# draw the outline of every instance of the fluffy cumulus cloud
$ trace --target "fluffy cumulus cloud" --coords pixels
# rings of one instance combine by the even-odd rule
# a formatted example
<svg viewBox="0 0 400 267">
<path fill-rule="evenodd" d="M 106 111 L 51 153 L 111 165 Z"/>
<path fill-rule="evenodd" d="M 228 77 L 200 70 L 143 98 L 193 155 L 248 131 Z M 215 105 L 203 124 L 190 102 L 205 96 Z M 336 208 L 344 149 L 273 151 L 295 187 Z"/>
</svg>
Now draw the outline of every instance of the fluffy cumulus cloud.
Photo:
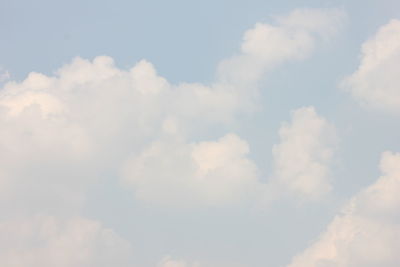
<svg viewBox="0 0 400 267">
<path fill-rule="evenodd" d="M 196 129 L 203 129 L 212 124 L 230 122 L 238 112 L 253 110 L 256 106 L 257 84 L 265 71 L 279 63 L 308 56 L 318 40 L 323 39 L 337 28 L 343 18 L 342 11 L 334 9 L 301 9 L 276 19 L 276 25 L 258 24 L 245 33 L 239 60 L 235 56 L 222 63 L 218 78 L 209 86 L 197 83 L 172 84 L 158 74 L 152 64 L 143 60 L 127 71 L 116 67 L 111 57 L 97 56 L 93 61 L 77 58 L 57 71 L 53 77 L 33 72 L 22 82 L 8 82 L 0 92 L 0 116 L 1 126 L 0 135 L 2 183 L 7 185 L 9 194 L 24 195 L 29 204 L 50 194 L 49 198 L 60 196 L 60 203 L 65 203 L 70 194 L 70 201 L 83 198 L 85 184 L 95 180 L 109 169 L 117 169 L 128 154 L 136 154 L 148 147 L 156 159 L 155 150 L 159 150 L 160 156 L 169 156 L 162 144 L 164 135 L 178 134 L 188 135 Z M 181 177 L 209 177 L 233 171 L 233 167 L 217 166 L 207 167 L 197 155 L 196 164 L 203 164 L 195 175 L 187 175 L 190 164 L 180 168 L 183 170 L 170 169 L 158 179 L 164 181 L 170 179 L 173 184 Z M 237 194 L 243 180 L 253 180 L 254 173 L 247 160 L 243 172 L 249 172 L 248 178 L 238 178 L 239 173 L 231 176 L 231 186 L 223 186 L 227 192 L 220 199 L 228 199 Z M 207 194 L 199 194 L 206 197 L 206 203 L 220 190 L 208 184 L 209 178 L 203 181 L 202 190 L 212 190 Z M 233 150 L 226 153 L 238 153 L 238 155 L 223 155 L 227 160 L 215 164 L 231 163 L 243 154 L 243 144 L 240 151 Z M 144 187 L 138 182 L 133 183 L 138 192 L 151 191 L 145 186 L 156 185 L 151 178 Z M 26 187 L 27 192 L 13 191 L 21 183 L 27 183 L 38 189 L 32 190 Z M 251 66 L 251 77 L 240 79 L 247 61 Z M 191 150 L 192 144 L 178 144 L 181 150 Z M 214 179 L 219 185 L 228 178 Z M 209 146 L 216 143 L 201 144 L 198 149 Z M 318 22 L 315 26 L 311 21 Z"/>
<path fill-rule="evenodd" d="M 383 153 L 380 165 L 382 175 L 375 183 L 359 193 L 351 199 L 341 214 L 335 217 L 324 232 L 312 246 L 307 249 L 293 260 L 289 267 L 329 267 L 333 266 L 344 267 L 356 267 L 361 266 L 376 267 L 383 266 L 394 267 L 399 265 L 400 259 L 399 250 L 400 252 L 400 198 L 398 193 L 400 189 L 400 154 L 389 152 Z"/>
<path fill-rule="evenodd" d="M 305 107 L 293 111 L 292 122 L 283 124 L 279 132 L 282 141 L 273 147 L 274 169 L 272 177 L 268 183 L 261 182 L 257 166 L 248 158 L 249 148 L 247 142 L 233 134 L 229 134 L 216 141 L 207 141 L 196 143 L 185 143 L 180 137 L 172 136 L 152 143 L 137 155 L 133 155 L 125 164 L 123 171 L 123 182 L 133 189 L 137 198 L 147 202 L 173 206 L 190 205 L 201 203 L 208 205 L 221 205 L 246 200 L 256 200 L 260 198 L 273 199 L 277 197 L 279 192 L 309 200 L 318 199 L 330 191 L 330 167 L 336 140 L 334 127 L 323 118 L 317 114 L 313 107 Z M 273 195 L 267 196 L 262 195 L 272 193 L 272 186 L 276 191 Z"/>
<path fill-rule="evenodd" d="M 327 40 L 339 31 L 346 19 L 346 15 L 343 10 L 339 9 L 297 9 L 285 16 L 276 16 L 274 24 L 258 23 L 252 28 L 245 32 L 241 49 L 241 53 L 222 62 L 219 67 L 219 75 L 222 80 L 241 84 L 242 83 L 257 82 L 261 75 L 266 71 L 288 61 L 299 60 L 303 59 L 309 56 L 319 41 Z"/>
<path fill-rule="evenodd" d="M 67 220 L 61 219 L 51 216 L 36 215 L 28 220 L 17 219 L 5 221 L 0 223 L 0 266 L 24 267 L 28 266 L 35 267 L 51 267 L 55 266 L 64 267 L 102 267 L 117 266 L 126 267 L 130 266 L 130 259 L 133 255 L 131 246 L 110 229 L 105 228 L 98 222 L 78 217 L 71 218 Z"/>
<path fill-rule="evenodd" d="M 293 111 L 291 123 L 284 123 L 279 132 L 281 142 L 273 147 L 274 167 L 274 180 L 278 185 L 282 186 L 290 192 L 303 198 L 316 199 L 326 194 L 331 190 L 330 175 L 330 168 L 336 140 L 334 127 L 322 117 L 318 115 L 313 107 L 305 107 Z"/>
<path fill-rule="evenodd" d="M 158 263 L 157 267 L 200 267 L 200 264 L 198 263 L 194 263 L 190 264 L 188 263 L 184 260 L 177 260 L 173 259 L 169 256 L 166 256 Z"/>
<path fill-rule="evenodd" d="M 150 202 L 154 202 L 159 204 L 190 205 L 194 203 L 203 203 L 209 205 L 219 205 L 240 200 L 257 189 L 257 169 L 254 163 L 246 157 L 249 150 L 248 144 L 237 136 L 233 134 L 228 134 L 217 141 L 186 144 L 180 140 L 169 140 L 156 141 L 146 148 L 138 155 L 128 160 L 124 169 L 124 182 L 134 188 L 137 198 Z"/>
<path fill-rule="evenodd" d="M 274 24 L 257 24 L 245 33 L 239 54 L 222 62 L 219 67 L 216 80 L 208 85 L 197 83 L 183 83 L 173 84 L 159 75 L 152 64 L 144 59 L 128 70 L 117 68 L 112 58 L 100 55 L 91 61 L 77 57 L 51 75 L 32 72 L 22 82 L 8 81 L 0 91 L 0 222 L 0 233 L 8 242 L 0 244 L 0 266 L 125 266 L 118 251 L 125 251 L 127 245 L 110 230 L 104 229 L 99 223 L 81 218 L 89 184 L 113 178 L 110 174 L 123 173 L 123 184 L 131 187 L 138 199 L 158 203 L 179 204 L 183 202 L 221 205 L 239 201 L 259 192 L 265 186 L 258 181 L 257 166 L 248 158 L 249 148 L 247 142 L 234 134 L 228 134 L 217 140 L 192 142 L 193 134 L 212 125 L 227 126 L 239 113 L 255 111 L 258 104 L 256 100 L 259 82 L 267 71 L 285 62 L 307 58 L 318 42 L 325 40 L 339 28 L 344 18 L 343 11 L 335 9 L 301 9 L 276 19 Z M 313 175 L 326 173 L 318 167 L 325 154 L 315 151 L 312 143 L 299 149 L 309 149 L 312 158 L 298 172 Z M 319 179 L 307 178 L 310 188 L 301 188 L 302 191 L 313 190 L 321 185 Z M 315 117 L 311 125 L 318 135 L 321 119 Z M 276 148 L 276 155 L 283 158 L 287 144 Z M 278 159 L 278 167 L 285 169 L 294 162 L 289 157 L 287 164 Z M 121 264 L 109 264 L 114 257 L 116 263 L 121 258 Z M 168 266 L 181 266 L 172 261 Z M 284 141 L 296 145 L 297 141 Z M 293 172 L 286 178 L 293 179 Z M 14 222 L 9 218 L 21 218 Z M 2 74 L 1 79 L 10 78 Z M 57 262 L 57 257 L 65 262 Z"/>
<path fill-rule="evenodd" d="M 397 114 L 400 114 L 400 83 L 398 78 L 400 75 L 400 20 L 391 20 L 389 23 L 381 27 L 373 37 L 365 42 L 362 46 L 361 62 L 357 70 L 350 76 L 343 81 L 343 85 L 362 105 Z"/>
</svg>

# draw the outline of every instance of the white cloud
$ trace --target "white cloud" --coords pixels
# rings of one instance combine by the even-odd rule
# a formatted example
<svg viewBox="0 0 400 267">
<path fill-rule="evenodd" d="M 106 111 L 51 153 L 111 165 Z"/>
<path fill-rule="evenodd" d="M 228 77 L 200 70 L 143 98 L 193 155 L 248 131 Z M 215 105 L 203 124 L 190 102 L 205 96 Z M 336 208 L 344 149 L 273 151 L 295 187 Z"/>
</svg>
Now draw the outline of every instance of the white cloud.
<svg viewBox="0 0 400 267">
<path fill-rule="evenodd" d="M 232 121 L 238 113 L 252 111 L 257 108 L 257 84 L 265 71 L 283 62 L 308 56 L 317 41 L 340 26 L 343 12 L 335 9 L 302 9 L 277 19 L 277 25 L 259 24 L 246 32 L 239 57 L 246 59 L 227 64 L 228 69 L 221 68 L 218 78 L 209 85 L 194 83 L 172 84 L 158 74 L 152 64 L 143 60 L 128 70 L 121 70 L 115 66 L 112 58 L 105 56 L 96 57 L 93 61 L 77 58 L 57 71 L 53 77 L 33 72 L 22 82 L 9 81 L 0 92 L 0 169 L 3 174 L 1 183 L 7 185 L 7 195 L 0 198 L 6 203 L 5 198 L 27 202 L 20 207 L 35 205 L 39 211 L 50 204 L 55 211 L 55 204 L 65 207 L 76 206 L 83 202 L 86 185 L 112 170 L 118 169 L 122 161 L 131 154 L 137 155 L 141 151 L 153 152 L 158 149 L 159 156 L 168 157 L 170 152 L 165 150 L 169 144 L 158 143 L 164 136 L 173 135 L 189 136 L 198 129 L 206 129 L 211 125 L 218 125 Z M 240 139 L 232 137 L 232 143 L 240 150 L 224 152 L 225 162 L 205 162 L 198 151 L 195 159 L 191 155 L 194 145 L 199 152 L 224 146 L 224 140 L 197 145 L 177 144 L 178 150 L 188 154 L 184 157 L 172 151 L 172 156 L 195 162 L 198 169 L 193 175 L 190 165 L 166 169 L 161 180 L 172 179 L 170 183 L 175 183 L 179 173 L 194 177 L 201 177 L 205 179 L 197 192 L 211 202 L 223 202 L 240 195 L 242 183 L 255 177 L 253 165 L 245 157 L 247 146 Z M 225 78 L 231 74 L 237 76 L 251 74 L 249 79 L 236 79 Z M 235 170 L 236 166 L 226 167 L 221 164 L 237 163 L 239 169 Z M 153 191 L 140 186 L 136 191 Z M 220 175 L 226 178 L 209 178 Z M 61 203 L 77 203 L 70 206 Z M 45 198 L 53 200 L 46 204 Z M 227 61 L 236 61 L 235 56 Z M 220 164 L 210 167 L 206 164 Z M 315 26 L 310 21 L 316 22 L 319 26 Z M 41 200 L 36 206 L 37 198 Z M 231 67 L 236 71 L 230 72 Z M 251 65 L 242 65 L 246 62 Z"/>
<path fill-rule="evenodd" d="M 326 231 L 308 248 L 303 252 L 294 258 L 289 267 L 326 267 L 330 266 L 345 267 L 356 267 L 360 266 L 375 267 L 385 266 L 390 267 L 398 266 L 400 262 L 400 221 L 400 197 L 398 193 L 400 189 L 400 154 L 385 152 L 382 156 L 380 167 L 383 174 L 375 183 L 353 197 L 345 207 L 340 215 L 337 215 L 328 226 Z"/>
<path fill-rule="evenodd" d="M 9 97 L 5 95 L 1 101 L 1 105 L 8 108 L 10 116 L 16 116 L 22 112 L 25 109 L 31 106 L 35 106 L 35 105 L 39 106 L 43 115 L 46 116 L 51 114 L 55 114 L 63 112 L 63 106 L 61 102 L 57 99 L 50 95 L 45 93 L 40 93 L 28 92 L 21 95 Z"/>
<path fill-rule="evenodd" d="M 218 80 L 210 87 L 199 84 L 183 84 L 177 87 L 179 101 L 174 104 L 176 112 L 165 120 L 163 124 L 164 131 L 175 134 L 179 126 L 193 118 L 211 121 L 229 121 L 232 115 L 240 110 L 252 109 L 254 98 L 257 94 L 256 87 L 264 72 L 286 61 L 304 59 L 310 54 L 319 38 L 324 40 L 335 33 L 342 25 L 345 16 L 343 11 L 338 9 L 298 9 L 286 16 L 277 17 L 277 26 L 259 23 L 245 33 L 240 54 L 222 62 L 218 70 Z M 126 164 L 132 166 L 129 172 L 125 171 L 125 179 L 132 187 L 139 198 L 164 203 L 171 202 L 188 204 L 183 199 L 200 197 L 207 203 L 225 202 L 229 199 L 242 194 L 255 184 L 262 189 L 249 191 L 265 191 L 265 185 L 257 181 L 255 167 L 241 169 L 240 164 L 236 165 L 240 170 L 235 171 L 229 154 L 219 155 L 209 146 L 202 150 L 209 157 L 208 162 L 189 155 L 191 145 L 183 144 L 180 140 L 178 143 L 161 141 L 154 143 Z M 297 193 L 315 196 L 329 191 L 330 186 L 327 180 L 329 155 L 320 155 L 324 153 L 329 154 L 329 148 L 320 143 L 326 127 L 325 122 L 322 118 L 310 118 L 310 125 L 316 120 L 315 131 L 311 133 L 314 143 L 304 143 L 299 156 L 308 156 L 302 166 L 296 166 L 292 158 L 282 159 L 288 155 L 284 149 L 291 149 L 293 140 L 281 145 L 276 153 L 277 161 L 277 173 L 282 180 Z M 207 164 L 231 164 L 231 167 L 217 168 L 213 175 L 221 175 L 221 178 L 204 178 L 210 175 L 205 171 L 201 175 L 201 170 L 207 170 Z M 204 185 L 197 185 L 196 177 L 203 177 Z M 301 131 L 302 124 L 302 120 L 294 131 Z M 252 181 L 250 185 L 242 186 L 243 181 Z M 167 186 L 175 190 L 164 190 Z M 215 152 L 218 157 L 211 157 Z M 218 199 L 212 195 L 219 195 Z"/>
<path fill-rule="evenodd" d="M 89 185 L 107 177 L 111 173 L 117 173 L 124 161 L 123 182 L 134 191 L 137 199 L 166 206 L 221 205 L 257 198 L 268 191 L 268 185 L 260 182 L 257 167 L 249 158 L 249 147 L 246 141 L 233 134 L 228 134 L 216 141 L 190 142 L 190 132 L 231 122 L 238 113 L 253 111 L 257 108 L 258 83 L 265 72 L 287 61 L 303 59 L 309 56 L 319 40 L 325 40 L 339 28 L 344 16 L 342 11 L 334 9 L 302 9 L 276 19 L 276 25 L 259 23 L 245 33 L 239 54 L 221 63 L 215 81 L 208 85 L 197 83 L 172 84 L 165 78 L 160 76 L 152 64 L 143 59 L 130 69 L 124 70 L 115 66 L 112 57 L 100 56 L 90 61 L 79 57 L 57 70 L 53 76 L 32 72 L 23 82 L 8 81 L 0 91 L 0 210 L 0 266 L 57 266 L 61 267 L 78 266 L 130 266 L 131 246 L 113 231 L 104 227 L 98 222 L 80 217 Z M 303 173 L 307 174 L 307 188 L 293 187 L 302 194 L 313 194 L 324 186 L 326 158 L 319 149 L 326 148 L 305 138 L 305 144 L 301 145 L 290 135 L 282 134 L 282 143 L 274 149 L 279 177 L 285 182 L 289 179 L 303 181 Z M 311 135 L 318 139 L 326 124 L 312 109 L 297 110 L 293 125 L 286 130 L 301 135 L 304 127 L 312 127 Z M 297 171 L 293 159 L 284 152 L 299 149 L 299 155 L 312 157 Z M 159 264 L 164 267 L 185 267 L 199 265 L 166 257 Z M 7 71 L 0 75 L 0 83 L 11 77 Z M 314 162 L 323 166 L 315 171 Z M 309 117 L 304 121 L 300 119 L 302 113 Z M 294 183 L 285 183 L 291 187 Z"/>
<path fill-rule="evenodd" d="M 9 80 L 11 76 L 8 70 L 3 70 L 2 66 L 1 68 L 0 66 L 0 83 L 8 80 L 8 78 Z"/>
<path fill-rule="evenodd" d="M 28 219 L 20 219 L 8 220 L 0 223 L 0 266 L 27 267 L 70 267 L 74 266 L 79 267 L 107 267 L 111 266 L 132 267 L 131 263 L 132 249 L 129 243 L 119 237 L 115 232 L 110 229 L 105 228 L 98 222 L 78 217 L 65 220 L 51 216 L 38 215 Z"/>
<path fill-rule="evenodd" d="M 279 24 L 280 25 L 290 31 L 296 32 L 297 31 L 308 31 L 311 35 L 315 35 L 321 37 L 325 40 L 332 37 L 340 31 L 344 25 L 347 19 L 347 14 L 343 9 L 337 8 L 321 8 L 317 9 L 309 8 L 301 8 L 293 10 L 288 16 L 277 16 L 276 19 Z"/>
<path fill-rule="evenodd" d="M 207 205 L 220 205 L 244 199 L 250 193 L 254 192 L 257 185 L 257 167 L 246 157 L 249 151 L 247 143 L 234 134 L 229 134 L 214 142 L 204 142 L 187 144 L 177 138 L 171 138 L 154 142 L 140 153 L 127 161 L 123 173 L 125 184 L 131 186 L 137 198 L 162 205 L 172 205 L 183 206 L 201 203 Z"/>
<path fill-rule="evenodd" d="M 328 123 L 325 119 L 317 114 L 313 107 L 304 107 L 293 111 L 291 123 L 284 123 L 280 129 L 279 133 L 281 142 L 273 147 L 274 169 L 274 181 L 286 190 L 295 195 L 308 199 L 316 199 L 326 194 L 331 190 L 330 175 L 330 165 L 332 158 L 336 139 L 334 127 Z"/>
<path fill-rule="evenodd" d="M 400 114 L 400 83 L 398 78 L 400 75 L 400 20 L 391 20 L 389 23 L 381 27 L 376 34 L 362 45 L 361 61 L 357 71 L 343 81 L 343 85 L 362 105 L 397 114 Z"/>
<path fill-rule="evenodd" d="M 227 261 L 215 261 L 211 262 L 207 261 L 203 262 L 194 261 L 190 261 L 182 259 L 175 259 L 168 255 L 169 256 L 165 256 L 162 260 L 158 262 L 157 267 L 248 267 L 248 265 L 244 265 L 239 263 L 230 261 L 226 262 Z"/>
<path fill-rule="evenodd" d="M 133 155 L 125 164 L 123 171 L 123 183 L 132 188 L 137 198 L 147 202 L 170 206 L 192 206 L 200 203 L 204 205 L 221 205 L 243 201 L 263 201 L 269 202 L 286 194 L 300 197 L 307 200 L 314 200 L 320 198 L 330 191 L 331 187 L 330 178 L 330 165 L 332 158 L 336 139 L 334 127 L 316 113 L 313 107 L 306 107 L 293 111 L 292 123 L 284 123 L 279 131 L 281 142 L 273 147 L 274 165 L 274 170 L 271 180 L 267 183 L 261 182 L 257 166 L 248 158 L 249 148 L 248 143 L 233 134 L 229 134 L 216 141 L 208 141 L 197 143 L 187 143 L 179 136 L 171 135 L 154 142 L 140 152 Z"/>
<path fill-rule="evenodd" d="M 165 256 L 158 264 L 157 267 L 200 267 L 200 264 L 196 263 L 190 264 L 188 263 L 184 260 L 177 260 L 173 259 L 169 256 Z"/>
<path fill-rule="evenodd" d="M 285 16 L 276 17 L 276 24 L 258 23 L 252 28 L 245 32 L 240 54 L 222 62 L 219 68 L 219 73 L 221 80 L 241 84 L 249 84 L 257 82 L 265 71 L 291 60 L 298 60 L 306 58 L 310 55 L 318 41 L 322 40 L 326 40 L 340 30 L 346 18 L 344 11 L 340 9 L 297 9 Z"/>
</svg>

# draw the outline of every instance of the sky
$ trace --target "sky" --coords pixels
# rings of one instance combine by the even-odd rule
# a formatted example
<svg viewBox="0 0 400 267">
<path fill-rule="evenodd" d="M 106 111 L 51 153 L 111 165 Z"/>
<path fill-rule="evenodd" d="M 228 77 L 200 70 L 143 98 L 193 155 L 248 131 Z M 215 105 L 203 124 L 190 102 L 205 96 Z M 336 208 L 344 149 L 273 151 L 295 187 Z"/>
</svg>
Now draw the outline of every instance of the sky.
<svg viewBox="0 0 400 267">
<path fill-rule="evenodd" d="M 400 122 L 400 2 L 396 0 L 250 1 L 50 1 L 0 0 L 0 266 L 31 267 L 331 267 L 394 267 L 400 265 Z"/>
</svg>

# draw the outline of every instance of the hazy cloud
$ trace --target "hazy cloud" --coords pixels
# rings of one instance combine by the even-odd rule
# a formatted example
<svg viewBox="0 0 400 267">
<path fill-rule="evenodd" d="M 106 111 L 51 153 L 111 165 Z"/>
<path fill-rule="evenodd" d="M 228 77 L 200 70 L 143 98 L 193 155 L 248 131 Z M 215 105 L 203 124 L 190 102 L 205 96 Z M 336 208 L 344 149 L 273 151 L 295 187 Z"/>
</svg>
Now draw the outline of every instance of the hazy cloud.
<svg viewBox="0 0 400 267">
<path fill-rule="evenodd" d="M 316 199 L 326 194 L 331 190 L 330 172 L 330 166 L 332 159 L 336 141 L 335 128 L 322 117 L 318 115 L 313 107 L 303 107 L 292 112 L 292 121 L 289 123 L 283 123 L 279 131 L 281 142 L 273 147 L 274 165 L 274 181 L 291 193 L 307 199 Z"/>
<path fill-rule="evenodd" d="M 257 169 L 254 163 L 246 157 L 249 150 L 247 143 L 234 134 L 228 134 L 217 141 L 186 144 L 180 140 L 168 139 L 154 142 L 137 156 L 132 157 L 125 165 L 124 174 L 124 182 L 133 188 L 138 199 L 163 205 L 190 206 L 197 203 L 208 205 L 219 205 L 243 200 L 245 196 L 254 192 L 257 185 Z"/>
<path fill-rule="evenodd" d="M 207 130 L 212 126 L 226 126 L 240 114 L 257 110 L 258 104 L 259 83 L 265 73 L 283 63 L 308 57 L 318 42 L 325 40 L 339 29 L 345 17 L 343 11 L 336 9 L 301 9 L 276 19 L 275 24 L 258 23 L 246 32 L 238 54 L 220 62 L 215 81 L 209 84 L 193 83 L 172 83 L 160 76 L 150 62 L 142 60 L 129 69 L 118 69 L 110 56 L 99 56 L 89 60 L 77 57 L 51 75 L 32 72 L 22 82 L 8 81 L 0 91 L 0 226 L 0 261 L 1 266 L 97 266 L 130 266 L 131 246 L 112 230 L 104 227 L 98 222 L 84 218 L 82 212 L 90 185 L 106 179 L 116 179 L 109 173 L 122 173 L 122 184 L 132 189 L 137 199 L 164 206 L 221 205 L 256 199 L 267 193 L 269 184 L 261 183 L 257 167 L 249 157 L 250 149 L 247 142 L 234 133 L 227 134 L 216 140 L 192 141 L 192 134 L 198 130 Z M 295 111 L 292 125 L 283 126 L 280 135 L 283 142 L 274 148 L 277 179 L 296 193 L 315 195 L 329 190 L 326 165 L 331 156 L 324 140 L 319 139 L 327 124 L 311 107 Z M 165 258 L 159 264 L 166 267 L 197 266 L 184 261 Z M 295 164 L 296 158 L 290 156 L 291 151 L 297 151 L 296 157 L 306 157 L 305 161 Z M 307 139 L 303 130 L 308 127 L 312 130 L 309 134 L 316 140 Z M 3 82 L 10 78 L 7 70 L 0 77 Z M 303 135 L 304 139 L 297 142 L 296 136 Z M 307 184 L 303 186 L 296 185 L 296 180 Z"/>
<path fill-rule="evenodd" d="M 196 263 L 190 264 L 183 260 L 175 260 L 170 257 L 171 256 L 166 256 L 158 263 L 157 267 L 200 267 L 200 263 Z"/>
<path fill-rule="evenodd" d="M 8 80 L 8 78 L 9 80 L 11 76 L 8 70 L 2 70 L 4 69 L 0 67 L 0 82 L 4 82 Z"/>
<path fill-rule="evenodd" d="M 400 83 L 398 78 L 400 75 L 400 21 L 393 19 L 387 24 L 381 27 L 376 34 L 362 45 L 361 54 L 361 61 L 358 70 L 344 80 L 342 86 L 346 88 L 353 96 L 359 102 L 366 107 L 370 107 L 389 112 L 400 114 Z"/>
<path fill-rule="evenodd" d="M 28 266 L 35 267 L 51 267 L 55 266 L 64 267 L 69 267 L 73 266 L 82 267 L 101 267 L 118 266 L 125 267 L 132 266 L 130 260 L 133 254 L 132 249 L 129 243 L 118 236 L 115 232 L 110 229 L 105 228 L 98 222 L 78 217 L 74 217 L 66 220 L 50 216 L 39 215 L 26 219 L 17 219 L 0 222 L 0 265 L 5 266 L 24 267 Z"/>
<path fill-rule="evenodd" d="M 400 198 L 398 193 L 400 189 L 400 154 L 396 154 L 391 152 L 386 152 L 382 154 L 380 166 L 383 175 L 373 184 L 354 196 L 344 208 L 341 214 L 337 215 L 329 225 L 324 233 L 308 248 L 303 252 L 294 258 L 293 262 L 288 266 L 293 267 L 326 267 L 330 266 L 347 267 L 353 267 L 364 266 L 373 267 L 384 266 L 393 267 L 398 266 L 400 259 L 398 251 L 400 250 Z"/>
</svg>

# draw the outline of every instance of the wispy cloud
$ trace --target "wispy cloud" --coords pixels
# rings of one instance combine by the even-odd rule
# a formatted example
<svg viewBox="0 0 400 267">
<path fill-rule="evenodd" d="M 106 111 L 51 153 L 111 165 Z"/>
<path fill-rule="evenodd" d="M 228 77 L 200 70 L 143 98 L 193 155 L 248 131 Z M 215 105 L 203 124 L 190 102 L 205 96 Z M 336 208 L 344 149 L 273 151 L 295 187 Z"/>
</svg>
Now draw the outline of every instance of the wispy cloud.
<svg viewBox="0 0 400 267">
<path fill-rule="evenodd" d="M 4 70 L 4 69 L 0 67 L 0 82 L 4 82 L 10 79 L 11 77 L 11 76 L 8 70 Z"/>
<path fill-rule="evenodd" d="M 400 74 L 400 20 L 393 19 L 388 23 L 380 28 L 375 35 L 363 44 L 361 50 L 361 61 L 356 71 L 342 82 L 342 86 L 350 92 L 356 100 L 364 106 L 396 114 L 400 114 L 400 84 L 399 80 Z"/>
<path fill-rule="evenodd" d="M 303 252 L 294 258 L 289 267 L 306 267 L 329 266 L 347 267 L 370 266 L 384 266 L 393 267 L 398 266 L 400 259 L 398 252 L 400 249 L 400 229 L 399 222 L 400 198 L 398 193 L 400 189 L 400 154 L 390 152 L 386 152 L 382 154 L 380 166 L 383 175 L 373 184 L 354 196 L 343 209 L 341 213 L 334 218 L 327 228 L 313 244 Z"/>
</svg>

